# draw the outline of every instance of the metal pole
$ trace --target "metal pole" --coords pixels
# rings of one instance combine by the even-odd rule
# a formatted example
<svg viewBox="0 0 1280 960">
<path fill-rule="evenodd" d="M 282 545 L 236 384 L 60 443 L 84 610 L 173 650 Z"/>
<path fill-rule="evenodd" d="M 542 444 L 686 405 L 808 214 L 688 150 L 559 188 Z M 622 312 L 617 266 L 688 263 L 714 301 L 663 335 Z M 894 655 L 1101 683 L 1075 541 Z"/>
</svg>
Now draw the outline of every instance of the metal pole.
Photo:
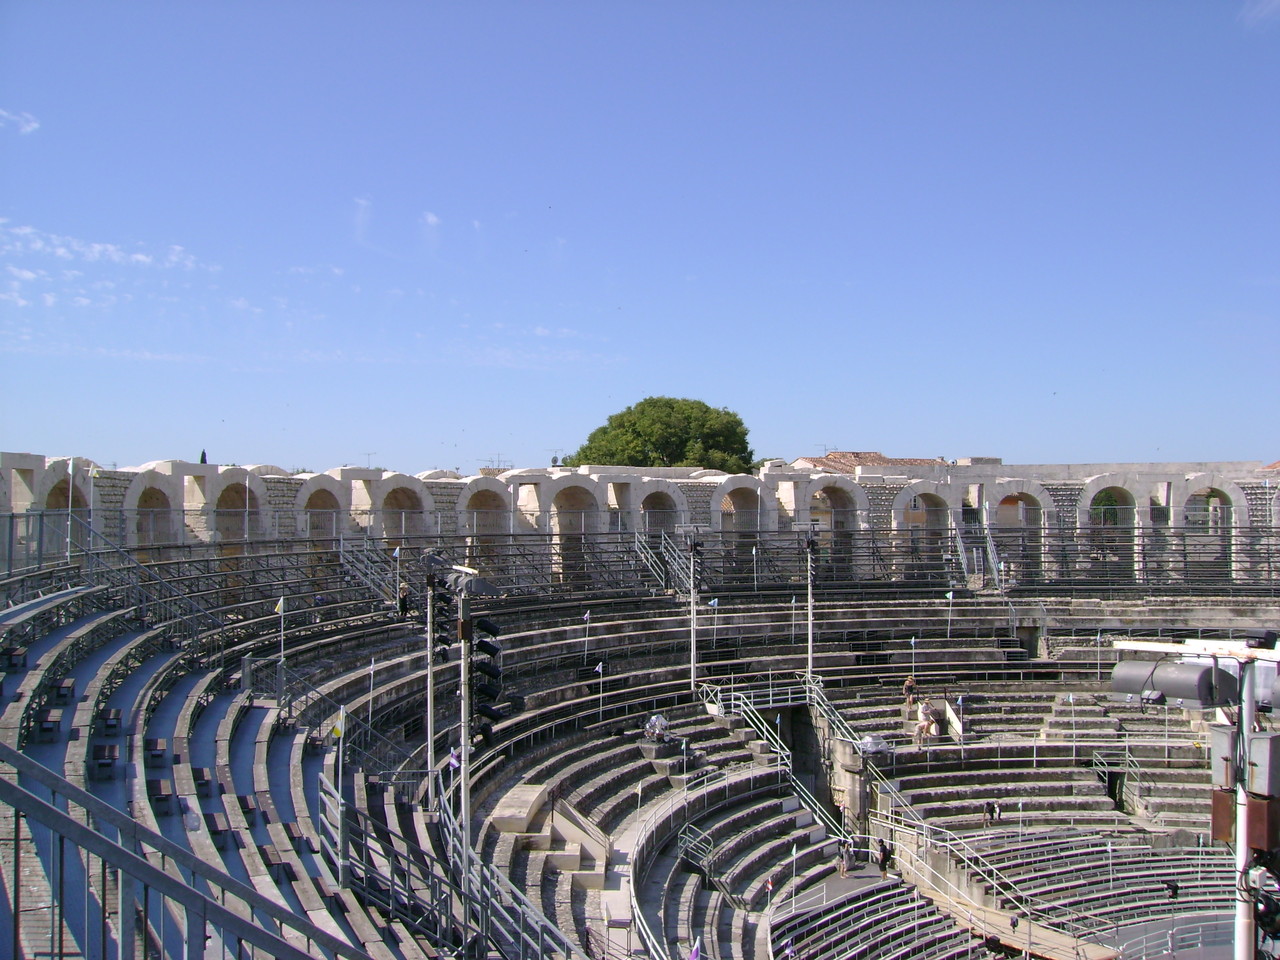
<svg viewBox="0 0 1280 960">
<path fill-rule="evenodd" d="M 806 542 L 807 604 L 806 610 L 807 622 L 806 679 L 809 684 L 813 683 L 814 657 L 814 614 L 813 555 L 815 543 L 814 539 L 811 535 Z"/>
<path fill-rule="evenodd" d="M 68 490 L 66 548 L 66 560 L 70 564 L 72 553 L 72 510 L 74 490 L 74 462 L 75 458 L 71 457 L 69 462 L 68 475 Z"/>
<path fill-rule="evenodd" d="M 21 826 L 22 814 L 14 809 L 13 858 L 13 877 L 12 888 L 13 892 L 12 937 L 12 955 L 15 959 L 21 955 Z"/>
<path fill-rule="evenodd" d="M 464 904 L 464 926 L 469 915 L 471 898 L 470 869 L 471 835 L 470 768 L 470 666 L 473 626 L 471 618 L 469 597 L 462 590 L 457 594 L 458 618 L 458 635 L 461 646 L 460 681 L 459 701 L 460 707 L 460 782 L 458 819 L 461 828 L 460 883 Z"/>
<path fill-rule="evenodd" d="M 690 548 L 690 685 L 691 692 L 696 690 L 697 678 L 697 602 L 696 565 L 696 546 L 691 543 Z"/>
<path fill-rule="evenodd" d="M 1247 875 L 1251 856 L 1248 831 L 1248 803 L 1246 767 L 1248 748 L 1248 737 L 1252 734 L 1256 717 L 1256 702 L 1253 684 L 1253 660 L 1241 660 L 1239 665 L 1241 698 L 1238 720 L 1236 787 L 1235 875 L 1242 878 Z M 1255 928 L 1253 896 L 1243 883 L 1237 885 L 1234 930 L 1234 960 L 1255 960 Z"/>
<path fill-rule="evenodd" d="M 348 887 L 350 883 L 349 838 L 349 830 L 343 781 L 343 763 L 348 732 L 346 718 L 346 706 L 342 703 L 340 710 L 338 745 L 338 754 L 336 762 L 336 779 L 335 788 L 337 793 L 339 822 L 339 886 Z"/>
<path fill-rule="evenodd" d="M 429 577 L 427 584 L 427 690 L 426 743 L 425 756 L 427 769 L 428 809 L 434 809 L 435 776 L 434 778 L 435 763 L 434 697 L 435 591 L 434 577 Z"/>
</svg>

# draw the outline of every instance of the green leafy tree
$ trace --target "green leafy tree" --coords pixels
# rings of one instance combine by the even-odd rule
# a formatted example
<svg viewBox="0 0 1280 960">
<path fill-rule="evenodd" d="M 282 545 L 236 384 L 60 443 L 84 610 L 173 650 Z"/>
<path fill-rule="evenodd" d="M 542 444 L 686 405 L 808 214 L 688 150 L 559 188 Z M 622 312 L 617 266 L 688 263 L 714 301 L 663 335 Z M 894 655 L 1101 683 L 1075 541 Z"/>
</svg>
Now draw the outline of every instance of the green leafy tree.
<svg viewBox="0 0 1280 960">
<path fill-rule="evenodd" d="M 563 461 L 568 467 L 585 464 L 643 466 L 682 466 L 721 470 L 731 473 L 744 473 L 750 471 L 753 454 L 747 443 L 748 431 L 738 414 L 727 409 L 711 407 L 698 400 L 664 397 L 650 397 L 609 417 L 606 423 L 592 432 L 585 443 Z"/>
</svg>

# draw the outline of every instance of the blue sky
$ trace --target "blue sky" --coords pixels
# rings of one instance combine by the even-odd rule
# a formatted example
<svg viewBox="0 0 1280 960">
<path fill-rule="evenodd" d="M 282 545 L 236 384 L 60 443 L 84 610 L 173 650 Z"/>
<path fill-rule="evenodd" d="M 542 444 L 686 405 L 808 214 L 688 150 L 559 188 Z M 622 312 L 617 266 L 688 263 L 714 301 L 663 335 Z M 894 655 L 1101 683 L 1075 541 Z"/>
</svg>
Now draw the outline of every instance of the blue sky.
<svg viewBox="0 0 1280 960">
<path fill-rule="evenodd" d="M 1007 463 L 1280 459 L 1274 384 L 1280 350 L 1280 0 L 1051 2 L 371 2 L 69 3 L 15 0 L 0 7 L 0 448 L 132 464 L 171 457 L 318 469 L 366 462 L 404 471 L 540 465 L 575 448 L 611 414 L 650 395 L 689 396 L 742 414 L 756 455 L 792 459 L 833 449 L 878 450 L 893 456 L 1003 456 Z"/>
</svg>

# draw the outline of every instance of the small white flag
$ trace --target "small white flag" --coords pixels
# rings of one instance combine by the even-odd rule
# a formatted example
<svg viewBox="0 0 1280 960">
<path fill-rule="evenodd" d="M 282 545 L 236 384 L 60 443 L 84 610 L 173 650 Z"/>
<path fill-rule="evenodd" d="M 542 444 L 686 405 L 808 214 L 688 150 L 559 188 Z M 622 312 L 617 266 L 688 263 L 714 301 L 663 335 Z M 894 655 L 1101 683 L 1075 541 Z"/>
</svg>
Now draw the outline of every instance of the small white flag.
<svg viewBox="0 0 1280 960">
<path fill-rule="evenodd" d="M 718 607 L 718 598 L 714 598 L 709 601 L 708 606 L 713 607 Z"/>
<path fill-rule="evenodd" d="M 584 622 L 590 622 L 591 616 L 591 611 L 587 610 L 584 614 L 582 618 Z"/>
<path fill-rule="evenodd" d="M 285 598 L 282 596 L 278 601 L 274 608 L 276 613 L 282 616 L 285 612 Z"/>
<path fill-rule="evenodd" d="M 398 545 L 393 552 L 393 559 L 399 559 L 400 555 L 400 548 Z"/>
<path fill-rule="evenodd" d="M 917 640 L 918 639 L 914 636 L 910 638 L 910 644 L 914 647 L 916 644 Z"/>
<path fill-rule="evenodd" d="M 945 595 L 948 600 L 952 600 L 954 595 L 953 591 L 948 591 Z"/>
<path fill-rule="evenodd" d="M 603 675 L 603 661 L 600 661 L 594 669 L 597 674 Z"/>
</svg>

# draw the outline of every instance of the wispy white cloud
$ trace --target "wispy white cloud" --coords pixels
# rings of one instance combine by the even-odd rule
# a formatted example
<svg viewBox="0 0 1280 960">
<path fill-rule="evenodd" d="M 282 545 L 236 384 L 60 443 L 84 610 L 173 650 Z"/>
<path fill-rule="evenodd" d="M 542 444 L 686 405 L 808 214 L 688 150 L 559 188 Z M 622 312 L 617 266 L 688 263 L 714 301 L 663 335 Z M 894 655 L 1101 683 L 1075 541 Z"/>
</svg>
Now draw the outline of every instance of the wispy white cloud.
<svg viewBox="0 0 1280 960">
<path fill-rule="evenodd" d="M 23 135 L 32 133 L 40 127 L 40 122 L 32 115 L 23 111 L 16 113 L 0 109 L 0 128 L 7 127 L 11 125 L 16 126 L 19 134 Z"/>
<path fill-rule="evenodd" d="M 1280 0 L 1245 0 L 1238 17 L 1249 27 L 1257 27 L 1271 21 L 1280 21 Z"/>
<path fill-rule="evenodd" d="M 622 358 L 576 349 L 555 349 L 543 344 L 534 344 L 528 347 L 495 342 L 458 344 L 454 351 L 466 364 L 476 367 L 549 371 L 581 369 L 588 367 L 595 369 L 618 364 Z"/>
<path fill-rule="evenodd" d="M 165 353 L 146 350 L 106 347 L 95 347 L 91 352 L 95 355 L 106 357 L 113 359 L 157 363 L 187 364 L 204 362 L 207 358 L 196 354 Z"/>
<path fill-rule="evenodd" d="M 26 225 L 11 226 L 7 220 L 0 220 L 0 255 L 14 257 L 26 255 L 48 256 L 63 261 L 186 270 L 202 269 L 216 271 L 217 265 L 204 264 L 179 245 L 171 245 L 160 251 L 129 249 L 114 243 L 84 240 L 79 238 L 45 232 Z"/>
<path fill-rule="evenodd" d="M 255 315 L 259 315 L 263 313 L 262 308 L 254 305 L 244 297 L 237 297 L 230 300 L 229 303 L 234 309 L 250 313 Z"/>
<path fill-rule="evenodd" d="M 164 352 L 151 349 L 144 345 L 131 346 L 114 343 L 91 343 L 80 333 L 64 329 L 50 329 L 49 325 L 37 321 L 34 327 L 27 323 L 7 321 L 0 323 L 0 354 L 51 357 L 84 357 L 155 363 L 188 364 L 208 362 L 209 357 L 196 353 Z"/>
<path fill-rule="evenodd" d="M 367 234 L 371 216 L 372 199 L 366 196 L 353 198 L 355 203 L 354 236 L 355 242 L 363 247 L 367 242 Z"/>
<path fill-rule="evenodd" d="M 523 327 L 496 320 L 489 325 L 489 329 L 496 332 L 505 339 L 516 339 L 522 337 L 531 337 L 539 339 L 580 340 L 595 342 L 603 342 L 607 340 L 605 336 L 568 327 L 556 327 L 540 324 L 530 327 Z"/>
<path fill-rule="evenodd" d="M 286 272 L 293 275 L 310 276 L 316 275 L 340 277 L 344 275 L 345 269 L 341 267 L 333 265 L 316 265 L 312 266 L 296 266 L 288 268 Z"/>
<path fill-rule="evenodd" d="M 441 220 L 437 215 L 427 210 L 422 216 L 422 221 L 426 226 L 434 228 L 441 224 Z"/>
</svg>

